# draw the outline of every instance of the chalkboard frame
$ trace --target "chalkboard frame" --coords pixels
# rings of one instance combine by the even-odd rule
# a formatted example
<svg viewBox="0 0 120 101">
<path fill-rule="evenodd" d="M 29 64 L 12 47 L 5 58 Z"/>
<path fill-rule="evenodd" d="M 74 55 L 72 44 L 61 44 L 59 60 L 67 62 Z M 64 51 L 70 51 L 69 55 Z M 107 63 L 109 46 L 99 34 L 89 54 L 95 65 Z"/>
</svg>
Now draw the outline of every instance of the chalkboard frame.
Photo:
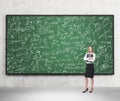
<svg viewBox="0 0 120 101">
<path fill-rule="evenodd" d="M 6 43 L 5 41 L 6 45 L 5 49 L 6 47 L 5 51 L 6 49 L 5 57 L 6 55 L 5 62 L 6 64 L 5 65 L 6 69 L 5 70 L 6 75 L 25 75 L 23 76 L 27 75 L 25 76 L 30 75 L 39 75 L 37 76 L 42 75 L 64 75 L 62 76 L 67 75 L 84 75 L 84 73 L 8 73 L 7 70 L 7 16 L 112 16 L 113 18 L 113 38 L 112 36 L 113 40 L 112 38 L 113 44 L 113 72 L 111 73 L 96 73 L 93 75 L 114 75 L 114 14 L 84 14 L 86 15 L 82 14 L 84 15 L 80 14 L 82 15 L 78 14 L 43 14 L 39 15 L 41 14 L 36 15 L 30 14 L 24 14 L 26 15 L 22 14 L 7 14 L 6 17 L 5 22 L 6 20 L 5 24 L 6 22 L 5 28 L 6 28 L 5 32 L 6 30 Z"/>
</svg>

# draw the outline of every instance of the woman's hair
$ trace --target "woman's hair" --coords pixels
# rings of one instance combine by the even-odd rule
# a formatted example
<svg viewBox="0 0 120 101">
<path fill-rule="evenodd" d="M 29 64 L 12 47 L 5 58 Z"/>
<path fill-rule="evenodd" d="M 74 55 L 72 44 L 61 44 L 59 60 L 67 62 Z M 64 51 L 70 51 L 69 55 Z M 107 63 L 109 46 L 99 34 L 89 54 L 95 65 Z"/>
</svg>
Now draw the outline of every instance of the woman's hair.
<svg viewBox="0 0 120 101">
<path fill-rule="evenodd" d="M 93 53 L 94 51 L 94 50 L 92 46 L 88 46 L 88 50 L 89 52 L 89 47 L 91 47 Z"/>
</svg>

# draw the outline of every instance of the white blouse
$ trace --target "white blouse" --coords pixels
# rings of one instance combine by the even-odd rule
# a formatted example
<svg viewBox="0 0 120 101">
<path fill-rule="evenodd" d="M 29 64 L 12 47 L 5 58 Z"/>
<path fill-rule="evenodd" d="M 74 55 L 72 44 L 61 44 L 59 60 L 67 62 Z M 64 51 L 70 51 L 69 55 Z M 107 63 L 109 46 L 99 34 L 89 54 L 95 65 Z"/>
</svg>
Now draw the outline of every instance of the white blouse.
<svg viewBox="0 0 120 101">
<path fill-rule="evenodd" d="M 94 63 L 96 57 L 95 53 L 91 52 L 93 53 L 86 53 L 84 57 L 84 59 L 86 62 L 86 64 L 90 64 Z"/>
</svg>

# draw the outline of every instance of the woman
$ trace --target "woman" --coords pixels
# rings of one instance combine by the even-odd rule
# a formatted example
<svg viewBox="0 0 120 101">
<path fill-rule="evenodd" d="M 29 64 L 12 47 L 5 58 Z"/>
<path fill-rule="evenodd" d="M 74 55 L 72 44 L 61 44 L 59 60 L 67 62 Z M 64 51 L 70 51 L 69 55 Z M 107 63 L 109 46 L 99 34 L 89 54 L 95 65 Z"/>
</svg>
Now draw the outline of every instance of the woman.
<svg viewBox="0 0 120 101">
<path fill-rule="evenodd" d="M 91 88 L 89 92 L 92 93 L 93 92 L 94 78 L 94 64 L 93 64 L 95 60 L 95 52 L 94 54 L 92 46 L 89 46 L 88 48 L 88 52 L 85 54 L 84 59 L 86 61 L 86 65 L 85 76 L 85 90 L 81 92 L 86 93 L 88 90 L 88 78 L 92 79 L 91 80 Z"/>
</svg>

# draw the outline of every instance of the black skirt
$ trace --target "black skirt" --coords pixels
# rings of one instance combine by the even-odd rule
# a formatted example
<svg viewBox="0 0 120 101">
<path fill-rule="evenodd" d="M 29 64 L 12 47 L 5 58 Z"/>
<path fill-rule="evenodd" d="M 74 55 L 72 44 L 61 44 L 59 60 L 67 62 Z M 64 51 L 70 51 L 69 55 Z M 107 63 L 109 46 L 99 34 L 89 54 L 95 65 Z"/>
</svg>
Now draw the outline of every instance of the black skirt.
<svg viewBox="0 0 120 101">
<path fill-rule="evenodd" d="M 94 76 L 94 64 L 86 64 L 85 77 L 93 78 Z"/>
</svg>

